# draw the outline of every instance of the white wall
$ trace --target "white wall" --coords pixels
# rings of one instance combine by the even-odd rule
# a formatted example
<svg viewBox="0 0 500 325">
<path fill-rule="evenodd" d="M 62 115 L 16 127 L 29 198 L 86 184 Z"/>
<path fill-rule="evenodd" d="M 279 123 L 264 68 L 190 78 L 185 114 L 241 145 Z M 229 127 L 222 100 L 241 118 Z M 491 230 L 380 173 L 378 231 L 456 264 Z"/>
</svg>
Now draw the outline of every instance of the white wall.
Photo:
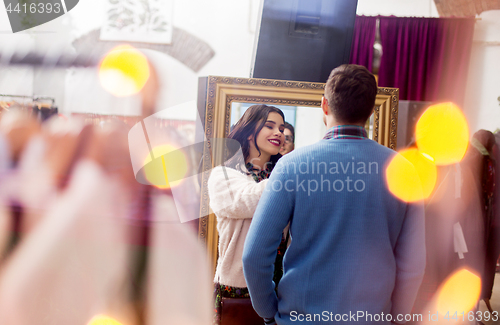
<svg viewBox="0 0 500 325">
<path fill-rule="evenodd" d="M 163 91 L 158 105 L 159 109 L 182 105 L 182 112 L 177 111 L 176 117 L 194 120 L 196 116 L 196 104 L 198 77 L 209 75 L 220 75 L 242 77 L 249 77 L 250 65 L 253 46 L 256 18 L 255 11 L 259 4 L 259 0 L 192 0 L 186 1 L 174 0 L 173 15 L 173 23 L 175 27 L 180 28 L 203 40 L 213 48 L 216 54 L 197 74 L 173 58 L 166 56 L 157 56 L 157 65 L 160 69 L 160 76 L 164 82 Z M 100 27 L 105 18 L 106 6 L 103 0 L 87 0 L 80 2 L 70 14 L 73 38 L 83 35 L 92 30 Z M 100 113 L 110 111 L 100 103 L 109 101 L 96 101 L 92 106 L 98 108 Z M 72 110 L 71 106 L 82 107 L 76 102 L 69 102 L 67 110 Z"/>
<path fill-rule="evenodd" d="M 33 92 L 33 69 L 29 68 L 14 68 L 1 65 L 1 58 L 0 61 L 0 94 L 23 95 L 27 95 L 31 96 Z M 7 57 L 14 52 L 26 52 L 34 47 L 35 39 L 30 35 L 26 33 L 18 34 L 12 34 L 10 25 L 7 14 L 3 5 L 0 5 L 0 52 L 4 58 Z"/>
<path fill-rule="evenodd" d="M 468 79 L 464 111 L 469 121 L 471 131 L 474 132 L 480 129 L 485 129 L 493 132 L 500 127 L 500 101 L 496 98 L 500 97 L 500 10 L 495 10 L 482 13 L 476 23 Z"/>
<path fill-rule="evenodd" d="M 318 107 L 297 107 L 297 112 L 295 130 L 295 148 L 299 148 L 305 146 L 315 143 L 323 138 L 327 130 L 325 125 L 323 121 L 323 115 L 322 110 Z"/>
</svg>

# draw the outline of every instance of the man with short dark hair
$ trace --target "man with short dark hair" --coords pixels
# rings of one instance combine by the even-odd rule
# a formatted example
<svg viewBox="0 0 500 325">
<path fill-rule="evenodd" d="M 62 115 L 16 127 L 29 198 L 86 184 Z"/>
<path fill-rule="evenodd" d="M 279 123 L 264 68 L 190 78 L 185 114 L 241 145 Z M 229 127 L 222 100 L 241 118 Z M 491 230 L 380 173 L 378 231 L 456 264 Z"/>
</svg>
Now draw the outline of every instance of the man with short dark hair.
<svg viewBox="0 0 500 325">
<path fill-rule="evenodd" d="M 326 84 L 324 96 L 333 114 L 325 114 L 325 116 L 335 116 L 336 120 L 343 123 L 352 124 L 358 124 L 362 123 L 362 127 L 372 113 L 377 92 L 377 87 L 375 77 L 365 68 L 361 66 L 351 65 L 342 65 L 332 71 Z"/>
<path fill-rule="evenodd" d="M 364 126 L 373 109 L 377 90 L 375 78 L 365 67 L 354 65 L 343 65 L 333 70 L 326 84 L 324 97 L 321 104 L 328 130 L 323 140 L 315 144 L 297 149 L 280 159 L 275 167 L 255 213 L 246 239 L 243 260 L 244 273 L 255 310 L 270 324 L 294 324 L 301 322 L 319 324 L 338 322 L 362 324 L 405 323 L 404 316 L 410 313 L 423 275 L 425 264 L 424 219 L 422 203 L 407 203 L 398 199 L 389 192 L 386 182 L 385 168 L 395 152 L 367 138 Z M 284 273 L 276 294 L 272 280 L 274 258 L 283 230 L 289 222 L 292 241 L 283 259 Z"/>
<path fill-rule="evenodd" d="M 287 154 L 294 150 L 294 128 L 290 123 L 286 122 L 285 123 L 285 128 L 284 130 L 285 140 L 281 148 L 279 154 L 283 155 Z"/>
</svg>

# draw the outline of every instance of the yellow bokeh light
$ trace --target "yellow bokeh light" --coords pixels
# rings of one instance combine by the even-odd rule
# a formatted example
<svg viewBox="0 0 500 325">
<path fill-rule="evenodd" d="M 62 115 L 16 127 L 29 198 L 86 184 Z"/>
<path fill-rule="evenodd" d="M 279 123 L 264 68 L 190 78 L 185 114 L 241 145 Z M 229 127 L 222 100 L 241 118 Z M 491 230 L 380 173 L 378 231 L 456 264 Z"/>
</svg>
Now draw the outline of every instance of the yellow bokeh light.
<svg viewBox="0 0 500 325">
<path fill-rule="evenodd" d="M 448 279 L 439 291 L 438 295 L 437 304 L 438 312 L 444 314 L 449 311 L 451 314 L 458 310 L 458 313 L 464 312 L 466 313 L 475 307 L 480 295 L 481 287 L 481 279 L 475 274 L 465 269 L 461 269 L 448 278 Z"/>
<path fill-rule="evenodd" d="M 108 53 L 102 61 L 99 70 L 99 79 L 103 88 L 112 94 L 118 97 L 123 97 L 132 95 L 138 93 L 143 88 L 150 76 L 150 72 L 147 58 L 139 51 L 128 45 L 122 45 L 115 48 Z"/>
<path fill-rule="evenodd" d="M 423 199 L 428 198 L 432 193 L 435 187 L 437 180 L 437 168 L 432 158 L 424 153 L 419 152 L 419 150 L 415 148 L 411 148 L 400 152 L 401 155 L 413 164 L 414 167 L 419 176 L 422 189 Z"/>
<path fill-rule="evenodd" d="M 459 108 L 451 102 L 431 105 L 418 120 L 416 127 L 416 143 L 419 150 L 433 158 L 436 165 L 447 165 L 456 163 L 461 161 L 466 152 L 469 140 L 469 128 L 465 117 Z"/>
<path fill-rule="evenodd" d="M 386 178 L 389 191 L 398 198 L 406 202 L 413 202 L 428 198 L 435 188 L 437 177 L 437 168 L 433 162 L 414 148 L 410 148 L 402 151 L 393 157 L 386 169 Z"/>
<path fill-rule="evenodd" d="M 123 325 L 123 324 L 112 318 L 104 315 L 98 315 L 94 317 L 86 324 L 89 325 Z"/>
<path fill-rule="evenodd" d="M 147 156 L 144 162 L 144 173 L 146 178 L 149 183 L 163 189 L 173 187 L 179 184 L 187 173 L 187 159 L 184 153 L 177 148 L 171 145 L 162 145 L 152 148 L 152 155 Z"/>
</svg>

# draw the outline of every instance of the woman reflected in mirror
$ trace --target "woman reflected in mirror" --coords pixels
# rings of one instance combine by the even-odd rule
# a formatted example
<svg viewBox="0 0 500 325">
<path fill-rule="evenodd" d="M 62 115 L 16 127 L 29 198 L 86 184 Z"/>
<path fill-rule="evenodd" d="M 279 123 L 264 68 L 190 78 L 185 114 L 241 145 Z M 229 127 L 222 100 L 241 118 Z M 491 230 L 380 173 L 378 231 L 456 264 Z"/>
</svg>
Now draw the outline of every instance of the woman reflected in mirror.
<svg viewBox="0 0 500 325">
<path fill-rule="evenodd" d="M 242 261 L 242 255 L 245 239 L 254 213 L 261 195 L 265 188 L 268 179 L 277 161 L 281 156 L 280 151 L 285 139 L 284 132 L 285 128 L 284 115 L 282 111 L 276 107 L 265 105 L 254 105 L 249 107 L 238 122 L 233 127 L 228 137 L 226 149 L 231 148 L 228 160 L 221 166 L 216 167 L 212 170 L 208 183 L 208 190 L 210 201 L 210 206 L 217 218 L 217 229 L 219 234 L 218 261 L 214 280 L 215 284 L 214 296 L 215 300 L 215 309 L 214 324 L 220 324 L 221 316 L 221 305 L 223 298 L 250 298 L 243 272 Z M 278 282 L 282 274 L 282 257 L 286 249 L 287 237 L 283 236 L 278 252 L 275 268 L 275 282 Z M 233 144 L 238 144 L 236 151 Z"/>
</svg>

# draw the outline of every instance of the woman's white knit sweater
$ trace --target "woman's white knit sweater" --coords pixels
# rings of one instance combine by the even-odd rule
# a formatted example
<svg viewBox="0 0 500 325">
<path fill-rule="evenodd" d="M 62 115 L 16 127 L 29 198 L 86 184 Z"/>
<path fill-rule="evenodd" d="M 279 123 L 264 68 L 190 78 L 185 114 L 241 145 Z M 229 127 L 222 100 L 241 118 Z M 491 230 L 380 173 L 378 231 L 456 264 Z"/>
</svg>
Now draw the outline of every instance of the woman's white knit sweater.
<svg viewBox="0 0 500 325">
<path fill-rule="evenodd" d="M 243 288 L 247 287 L 243 272 L 242 259 L 242 255 L 245 239 L 254 213 L 262 193 L 267 183 L 267 179 L 257 183 L 250 175 L 246 175 L 232 168 L 219 166 L 212 170 L 208 183 L 208 187 L 210 203 L 210 207 L 217 217 L 217 227 L 219 235 L 219 255 L 214 282 L 235 287 Z"/>
</svg>

